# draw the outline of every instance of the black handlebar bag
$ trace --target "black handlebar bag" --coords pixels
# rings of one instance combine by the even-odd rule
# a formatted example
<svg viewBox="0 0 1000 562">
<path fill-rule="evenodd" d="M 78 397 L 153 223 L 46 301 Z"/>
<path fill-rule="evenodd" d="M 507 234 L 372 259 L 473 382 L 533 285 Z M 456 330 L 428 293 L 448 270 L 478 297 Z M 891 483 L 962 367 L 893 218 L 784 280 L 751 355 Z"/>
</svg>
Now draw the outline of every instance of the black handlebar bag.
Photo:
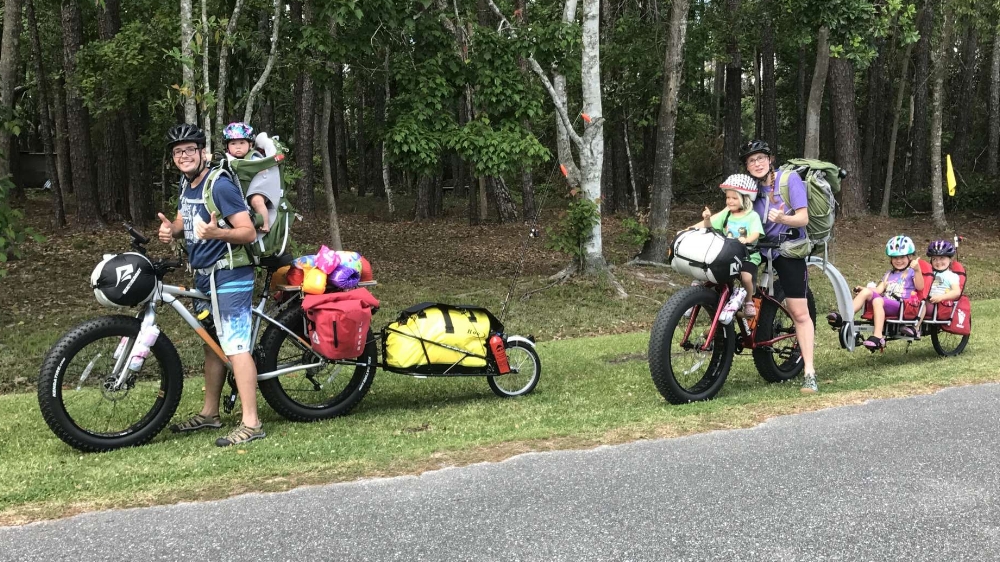
<svg viewBox="0 0 1000 562">
<path fill-rule="evenodd" d="M 683 231 L 673 242 L 669 262 L 674 270 L 696 280 L 714 283 L 724 283 L 739 275 L 744 261 L 748 258 L 746 246 L 735 239 L 726 237 L 717 231 L 705 229 Z"/>
</svg>

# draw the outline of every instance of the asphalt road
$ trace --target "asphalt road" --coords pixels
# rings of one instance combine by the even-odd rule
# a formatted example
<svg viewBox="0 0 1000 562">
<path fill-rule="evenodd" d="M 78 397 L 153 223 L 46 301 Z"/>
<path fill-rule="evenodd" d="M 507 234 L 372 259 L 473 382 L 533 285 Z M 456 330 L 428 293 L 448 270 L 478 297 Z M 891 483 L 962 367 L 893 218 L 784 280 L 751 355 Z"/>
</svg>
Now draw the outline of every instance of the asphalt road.
<svg viewBox="0 0 1000 562">
<path fill-rule="evenodd" d="M 1000 384 L 950 389 L 934 395 L 871 403 L 773 419 L 754 429 L 727 431 L 588 450 L 523 455 L 504 462 L 437 471 L 423 475 L 303 488 L 281 494 L 252 494 L 215 502 L 94 513 L 52 522 L 0 529 L 0 561 L 162 560 L 335 560 L 339 561 L 430 560 L 576 561 L 783 560 L 1000 560 L 1000 447 L 997 440 Z"/>
</svg>

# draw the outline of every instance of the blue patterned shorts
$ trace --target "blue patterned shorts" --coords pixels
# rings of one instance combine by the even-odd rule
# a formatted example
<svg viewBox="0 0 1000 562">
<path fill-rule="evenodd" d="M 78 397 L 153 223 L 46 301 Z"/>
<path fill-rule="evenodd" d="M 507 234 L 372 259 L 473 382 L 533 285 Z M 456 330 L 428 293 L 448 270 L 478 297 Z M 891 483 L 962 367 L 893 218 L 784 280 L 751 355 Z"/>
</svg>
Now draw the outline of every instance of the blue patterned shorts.
<svg viewBox="0 0 1000 562">
<path fill-rule="evenodd" d="M 254 278 L 254 267 L 243 267 L 233 270 L 217 270 L 215 274 L 220 325 L 215 326 L 221 348 L 227 356 L 231 356 L 252 351 L 252 302 Z M 211 295 L 210 279 L 207 275 L 195 274 L 195 287 L 206 295 Z M 211 301 L 196 300 L 194 306 L 196 313 L 210 309 Z"/>
</svg>

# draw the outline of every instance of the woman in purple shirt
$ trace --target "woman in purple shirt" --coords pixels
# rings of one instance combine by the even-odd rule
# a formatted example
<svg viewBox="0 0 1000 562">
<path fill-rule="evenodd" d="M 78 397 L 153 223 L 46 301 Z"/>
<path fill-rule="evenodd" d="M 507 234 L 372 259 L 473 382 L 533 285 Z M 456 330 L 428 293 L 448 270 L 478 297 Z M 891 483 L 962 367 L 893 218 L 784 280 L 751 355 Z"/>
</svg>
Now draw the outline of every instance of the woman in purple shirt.
<svg viewBox="0 0 1000 562">
<path fill-rule="evenodd" d="M 764 240 L 773 241 L 797 240 L 805 236 L 805 227 L 808 221 L 806 186 L 798 174 L 791 173 L 788 179 L 788 201 L 784 201 L 778 188 L 782 173 L 774 169 L 774 158 L 766 141 L 754 140 L 746 144 L 741 152 L 741 159 L 748 173 L 758 181 L 760 192 L 754 203 L 754 210 L 762 218 L 765 233 Z M 763 257 L 771 260 L 785 294 L 785 304 L 795 324 L 796 336 L 804 366 L 804 379 L 801 391 L 805 393 L 818 393 L 813 360 L 814 352 L 814 324 L 809 314 L 807 301 L 808 277 L 806 260 L 784 257 L 778 254 L 778 250 L 769 248 L 760 250 Z"/>
</svg>

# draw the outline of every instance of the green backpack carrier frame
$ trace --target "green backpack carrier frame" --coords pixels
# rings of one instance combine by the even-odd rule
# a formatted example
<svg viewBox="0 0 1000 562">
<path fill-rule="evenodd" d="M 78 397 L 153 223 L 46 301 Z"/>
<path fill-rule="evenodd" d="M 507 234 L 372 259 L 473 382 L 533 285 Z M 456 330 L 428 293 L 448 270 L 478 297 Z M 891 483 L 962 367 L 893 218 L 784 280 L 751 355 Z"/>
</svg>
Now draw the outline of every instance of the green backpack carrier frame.
<svg viewBox="0 0 1000 562">
<path fill-rule="evenodd" d="M 781 172 L 778 187 L 781 196 L 784 201 L 789 202 L 789 180 L 791 172 L 798 175 L 806 184 L 808 224 L 805 228 L 808 244 L 798 252 L 802 254 L 794 256 L 804 258 L 818 253 L 821 247 L 825 256 L 829 241 L 832 236 L 837 204 L 835 196 L 841 189 L 841 180 L 845 177 L 847 172 L 835 164 L 819 160 L 802 158 L 789 160 L 777 169 Z"/>
<path fill-rule="evenodd" d="M 283 191 L 276 207 L 276 219 L 269 232 L 258 235 L 256 241 L 243 245 L 228 245 L 228 255 L 218 263 L 218 268 L 231 269 L 252 265 L 259 265 L 262 259 L 282 256 L 288 251 L 291 237 L 291 225 L 298 216 L 286 199 Z M 210 170 L 203 193 L 203 197 L 207 210 L 218 217 L 220 213 L 213 196 L 214 183 L 221 177 L 228 178 L 242 191 L 239 179 L 233 172 L 227 161 L 223 159 L 219 164 Z M 219 228 L 232 228 L 224 218 L 218 218 Z"/>
</svg>

